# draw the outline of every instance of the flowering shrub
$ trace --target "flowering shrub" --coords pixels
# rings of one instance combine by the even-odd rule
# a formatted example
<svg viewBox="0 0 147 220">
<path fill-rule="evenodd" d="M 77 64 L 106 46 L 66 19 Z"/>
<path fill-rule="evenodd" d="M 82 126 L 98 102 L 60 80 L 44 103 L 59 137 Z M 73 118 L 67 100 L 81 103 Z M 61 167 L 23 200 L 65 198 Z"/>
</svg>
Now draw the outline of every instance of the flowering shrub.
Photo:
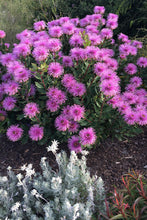
<svg viewBox="0 0 147 220">
<path fill-rule="evenodd" d="M 142 87 L 141 70 L 147 66 L 147 58 L 137 56 L 137 50 L 142 47 L 142 43 L 136 40 L 132 41 L 125 34 L 119 33 L 117 43 L 113 38 L 113 31 L 118 25 L 118 15 L 109 13 L 106 20 L 103 16 L 105 9 L 103 6 L 95 6 L 93 15 L 88 15 L 83 19 L 64 17 L 48 22 L 47 25 L 42 21 L 34 23 L 34 30 L 25 30 L 16 36 L 20 43 L 15 44 L 11 53 L 1 54 L 0 61 L 2 65 L 1 70 L 0 98 L 1 102 L 1 115 L 3 119 L 1 123 L 1 130 L 5 131 L 9 139 L 13 141 L 21 140 L 26 142 L 29 136 L 33 140 L 43 144 L 49 140 L 51 136 L 58 136 L 58 140 L 67 141 L 68 138 L 69 148 L 77 152 L 81 151 L 82 147 L 89 147 L 94 144 L 109 136 L 113 137 L 121 138 L 125 135 L 130 137 L 130 132 L 135 132 L 138 126 L 147 124 L 147 115 L 146 108 L 147 104 L 146 91 Z"/>
<path fill-rule="evenodd" d="M 31 164 L 25 165 L 21 167 L 21 173 L 15 175 L 10 167 L 8 169 L 8 176 L 0 176 L 0 219 L 27 219 L 50 220 L 65 219 L 72 220 L 76 219 L 81 220 L 99 219 L 100 213 L 105 214 L 105 196 L 102 178 L 97 178 L 96 176 L 90 177 L 90 174 L 87 170 L 85 154 L 86 156 L 86 151 L 82 151 L 82 159 L 79 159 L 73 150 L 69 159 L 65 152 L 57 153 L 57 141 L 53 141 L 52 145 L 48 147 L 48 151 L 53 151 L 58 167 L 58 171 L 56 172 L 51 168 L 46 160 L 48 158 L 43 157 L 40 164 L 42 169 L 42 173 L 36 173 Z M 97 218 L 93 218 L 94 215 Z"/>
<path fill-rule="evenodd" d="M 134 219 L 137 220 L 142 219 L 146 219 L 147 217 L 147 181 L 145 177 L 141 174 L 138 172 L 134 172 L 126 175 L 122 176 L 123 187 L 124 188 L 120 189 L 115 188 L 113 195 L 110 198 L 110 208 L 108 208 L 108 203 L 106 203 L 107 205 L 107 215 L 105 219 L 123 219 L 130 220 Z"/>
</svg>

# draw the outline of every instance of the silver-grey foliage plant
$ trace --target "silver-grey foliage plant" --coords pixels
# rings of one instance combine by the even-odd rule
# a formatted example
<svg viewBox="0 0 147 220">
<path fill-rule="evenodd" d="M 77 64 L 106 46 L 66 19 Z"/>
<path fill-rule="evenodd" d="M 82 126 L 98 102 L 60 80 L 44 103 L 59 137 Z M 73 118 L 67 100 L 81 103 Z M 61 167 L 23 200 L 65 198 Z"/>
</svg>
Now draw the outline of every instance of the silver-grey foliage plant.
<svg viewBox="0 0 147 220">
<path fill-rule="evenodd" d="M 41 163 L 42 173 L 36 173 L 31 164 L 22 166 L 21 169 L 24 172 L 15 175 L 10 166 L 8 169 L 8 176 L 0 176 L 0 220 L 87 220 L 94 219 L 91 217 L 96 216 L 98 220 L 101 213 L 105 213 L 105 197 L 103 183 L 102 179 L 95 176 L 91 177 L 86 165 L 86 151 L 83 152 L 80 160 L 73 150 L 69 158 L 64 151 L 57 153 L 58 142 L 54 140 L 49 148 L 48 146 L 48 151 L 52 151 L 56 159 L 58 166 L 58 171 L 54 171 L 46 160 L 46 157 L 41 158 Z"/>
</svg>

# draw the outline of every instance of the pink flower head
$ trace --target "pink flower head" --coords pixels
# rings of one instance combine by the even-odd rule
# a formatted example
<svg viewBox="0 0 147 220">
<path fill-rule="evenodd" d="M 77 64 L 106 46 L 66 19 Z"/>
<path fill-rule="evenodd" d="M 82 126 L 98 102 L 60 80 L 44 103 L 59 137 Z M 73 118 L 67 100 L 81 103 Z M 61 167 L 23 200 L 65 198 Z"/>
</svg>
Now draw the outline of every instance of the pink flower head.
<svg viewBox="0 0 147 220">
<path fill-rule="evenodd" d="M 84 95 L 85 91 L 86 93 L 86 88 L 84 84 L 82 83 L 75 82 L 75 84 L 73 84 L 73 87 L 69 88 L 69 92 L 74 96 L 80 96 Z"/>
<path fill-rule="evenodd" d="M 94 34 L 98 34 L 99 32 L 97 29 L 97 27 L 93 25 L 90 25 L 86 26 L 86 32 L 89 33 Z"/>
<path fill-rule="evenodd" d="M 84 42 L 82 38 L 79 34 L 73 34 L 70 39 L 69 41 L 70 45 L 75 47 L 82 46 L 83 46 L 83 42 Z"/>
<path fill-rule="evenodd" d="M 131 107 L 130 106 L 127 102 L 123 101 L 119 103 L 118 109 L 121 114 L 124 114 L 128 112 L 129 111 L 131 111 Z"/>
<path fill-rule="evenodd" d="M 95 64 L 94 67 L 94 73 L 99 76 L 103 76 L 102 75 L 108 68 L 106 64 L 104 63 L 99 62 Z"/>
<path fill-rule="evenodd" d="M 94 129 L 91 127 L 87 128 L 82 129 L 79 133 L 80 141 L 80 143 L 84 146 L 89 146 L 94 144 L 96 140 L 97 137 L 96 136 Z"/>
<path fill-rule="evenodd" d="M 74 33 L 75 27 L 73 23 L 69 22 L 65 22 L 62 26 L 62 30 L 64 34 L 71 35 Z"/>
<path fill-rule="evenodd" d="M 137 122 L 138 124 L 144 126 L 142 125 L 147 125 L 147 114 L 146 110 L 141 110 L 137 112 Z"/>
<path fill-rule="evenodd" d="M 42 61 L 46 60 L 47 56 L 48 58 L 49 53 L 46 47 L 41 46 L 34 48 L 34 49 L 32 53 L 36 61 Z"/>
<path fill-rule="evenodd" d="M 101 31 L 101 35 L 103 39 L 105 39 L 103 38 L 109 39 L 113 37 L 113 33 L 111 29 L 107 28 L 103 28 Z"/>
<path fill-rule="evenodd" d="M 106 80 L 111 80 L 116 82 L 117 84 L 120 80 L 121 79 L 117 76 L 116 72 L 114 72 L 110 69 L 106 69 L 102 75 L 101 76 L 101 81 Z"/>
<path fill-rule="evenodd" d="M 78 131 L 79 127 L 79 124 L 75 121 L 71 120 L 69 123 L 69 132 L 73 132 L 73 133 Z"/>
<path fill-rule="evenodd" d="M 137 99 L 137 96 L 135 95 L 131 92 L 124 92 L 122 98 L 123 96 L 124 101 L 125 101 L 130 104 L 135 104 Z"/>
<path fill-rule="evenodd" d="M 39 21 L 34 23 L 34 28 L 36 31 L 40 31 L 45 29 L 46 25 L 44 21 Z"/>
<path fill-rule="evenodd" d="M 91 24 L 95 23 L 96 21 L 98 24 L 97 26 L 99 26 L 99 22 L 102 20 L 102 14 L 96 14 L 98 13 L 92 15 L 92 20 Z"/>
<path fill-rule="evenodd" d="M 132 42 L 132 45 L 140 49 L 141 48 L 143 47 L 143 43 L 139 41 L 135 40 Z"/>
<path fill-rule="evenodd" d="M 12 74 L 16 73 L 14 72 L 16 71 L 20 69 L 20 68 L 24 68 L 23 64 L 17 61 L 12 61 L 12 63 L 11 61 L 7 67 L 8 72 Z"/>
<path fill-rule="evenodd" d="M 58 38 L 62 36 L 63 34 L 62 28 L 59 26 L 52 26 L 54 27 L 50 27 L 49 30 L 49 34 L 51 37 L 55 37 Z"/>
<path fill-rule="evenodd" d="M 129 74 L 132 75 L 136 73 L 137 72 L 137 68 L 136 65 L 132 64 L 134 63 L 130 63 L 126 65 L 128 66 L 125 67 L 125 71 Z"/>
<path fill-rule="evenodd" d="M 80 26 L 83 27 L 87 26 L 89 23 L 89 19 L 85 17 L 86 18 L 80 19 Z"/>
<path fill-rule="evenodd" d="M 91 41 L 91 45 L 94 46 L 99 45 L 102 41 L 101 35 L 88 33 L 89 40 Z"/>
<path fill-rule="evenodd" d="M 117 28 L 118 26 L 118 25 L 117 21 L 116 21 L 109 19 L 108 21 L 107 19 L 106 26 L 106 27 L 112 29 L 113 30 Z"/>
<path fill-rule="evenodd" d="M 67 119 L 71 119 L 70 110 L 70 106 L 68 105 L 64 107 L 63 107 L 62 111 L 62 115 L 64 115 Z"/>
<path fill-rule="evenodd" d="M 61 25 L 67 22 L 69 22 L 70 18 L 68 17 L 61 17 L 59 20 L 59 24 Z"/>
<path fill-rule="evenodd" d="M 126 91 L 129 92 L 130 92 L 134 93 L 136 89 L 136 86 L 133 84 L 128 84 L 126 87 Z"/>
<path fill-rule="evenodd" d="M 105 7 L 103 6 L 95 6 L 94 9 L 94 13 L 97 14 L 104 14 L 105 10 Z"/>
<path fill-rule="evenodd" d="M 121 55 L 128 56 L 129 54 L 134 55 L 138 54 L 137 53 L 137 48 L 135 48 L 135 47 L 130 45 L 126 43 L 125 44 L 121 44 L 119 48 L 120 54 Z"/>
<path fill-rule="evenodd" d="M 107 18 L 108 20 L 112 20 L 117 22 L 118 20 L 118 15 L 117 14 L 109 13 Z"/>
<path fill-rule="evenodd" d="M 100 85 L 100 88 L 101 90 L 105 95 L 110 97 L 115 95 L 119 93 L 120 89 L 118 83 L 112 80 L 103 80 Z"/>
<path fill-rule="evenodd" d="M 52 112 L 56 112 L 59 108 L 60 107 L 58 103 L 54 100 L 47 100 L 46 104 L 47 110 L 50 110 Z"/>
<path fill-rule="evenodd" d="M 48 70 L 48 74 L 54 77 L 55 78 L 57 78 L 63 74 L 64 70 L 60 63 L 56 62 L 53 62 L 49 64 Z"/>
<path fill-rule="evenodd" d="M 51 21 L 47 23 L 48 29 L 54 26 L 58 26 L 59 24 L 59 20 L 55 20 Z"/>
<path fill-rule="evenodd" d="M 87 58 L 89 59 L 93 59 L 97 60 L 98 54 L 99 49 L 97 47 L 93 46 L 87 46 L 85 50 Z"/>
<path fill-rule="evenodd" d="M 140 77 L 134 76 L 136 77 L 132 77 L 130 80 L 130 83 L 137 87 L 141 86 L 142 84 L 142 79 Z"/>
<path fill-rule="evenodd" d="M 75 151 L 77 153 L 82 151 L 81 145 L 80 142 L 79 137 L 74 135 L 74 136 L 71 137 L 68 141 L 68 146 L 71 151 Z"/>
<path fill-rule="evenodd" d="M 66 74 L 63 76 L 62 83 L 66 88 L 71 88 L 73 84 L 77 83 L 76 82 L 76 80 L 75 80 L 73 75 L 71 74 Z"/>
<path fill-rule="evenodd" d="M 137 65 L 141 67 L 145 67 L 143 68 L 147 67 L 147 58 L 145 57 L 140 57 L 137 61 Z"/>
<path fill-rule="evenodd" d="M 2 54 L 0 57 L 0 61 L 4 67 L 5 65 L 8 66 L 11 62 L 15 61 L 15 56 L 11 53 L 5 53 L 7 54 Z"/>
<path fill-rule="evenodd" d="M 47 95 L 49 98 L 53 100 L 57 103 L 61 105 L 61 104 L 65 103 L 66 99 L 66 96 L 64 92 L 63 91 L 58 89 L 59 88 L 54 87 L 50 87 L 48 90 Z"/>
<path fill-rule="evenodd" d="M 67 116 L 59 115 L 55 120 L 55 128 L 56 126 L 57 130 L 62 131 L 66 131 L 69 127 L 69 120 L 65 117 Z"/>
<path fill-rule="evenodd" d="M 15 107 L 16 99 L 12 97 L 6 97 L 3 101 L 2 103 L 3 107 L 5 110 L 10 111 Z"/>
<path fill-rule="evenodd" d="M 124 118 L 127 123 L 127 124 L 132 125 L 134 125 L 136 123 L 137 119 L 137 115 L 135 111 L 129 109 L 129 110 L 125 112 Z"/>
<path fill-rule="evenodd" d="M 80 121 L 82 117 L 83 119 L 84 117 L 85 110 L 83 106 L 82 108 L 80 105 L 75 104 L 71 106 L 70 111 L 71 118 L 75 121 Z"/>
<path fill-rule="evenodd" d="M 129 40 L 128 36 L 122 33 L 121 32 L 118 36 L 118 39 L 125 43 L 128 43 L 129 41 Z"/>
<path fill-rule="evenodd" d="M 104 61 L 107 65 L 108 67 L 109 68 L 113 70 L 114 71 L 118 69 L 118 63 L 116 59 L 107 57 Z"/>
<path fill-rule="evenodd" d="M 68 67 L 72 67 L 73 66 L 73 62 L 71 57 L 69 56 L 63 56 L 62 59 L 63 59 L 62 62 L 63 62 L 63 66 Z"/>
<path fill-rule="evenodd" d="M 18 91 L 19 87 L 19 84 L 17 82 L 13 81 L 9 81 L 9 82 L 5 84 L 5 93 L 11 96 L 11 95 L 15 95 Z"/>
<path fill-rule="evenodd" d="M 40 127 L 39 124 L 36 124 L 32 126 L 29 131 L 29 137 L 34 141 L 38 141 L 42 139 L 44 134 L 43 131 L 43 127 Z"/>
<path fill-rule="evenodd" d="M 2 30 L 0 30 L 0 37 L 1 39 L 5 37 L 6 35 L 6 33 Z"/>
<path fill-rule="evenodd" d="M 4 80 L 4 82 L 12 80 L 12 75 L 9 73 L 7 73 L 3 75 L 2 76 L 1 78 L 3 82 Z"/>
<path fill-rule="evenodd" d="M 17 56 L 17 57 L 21 56 L 25 57 L 31 53 L 30 47 L 26 44 L 22 43 L 21 43 L 17 45 L 16 45 L 13 50 L 13 54 Z"/>
<path fill-rule="evenodd" d="M 60 50 L 62 46 L 61 41 L 59 39 L 53 38 L 51 39 L 49 39 L 48 42 L 48 49 L 52 52 L 56 52 Z"/>
<path fill-rule="evenodd" d="M 20 82 L 26 82 L 30 77 L 30 71 L 24 68 L 19 68 L 21 69 L 17 69 L 14 73 L 14 77 L 15 81 Z"/>
<path fill-rule="evenodd" d="M 76 27 L 79 23 L 79 18 L 73 18 L 69 20 L 71 21 L 70 22 L 74 24 Z"/>
<path fill-rule="evenodd" d="M 23 132 L 23 129 L 18 126 L 20 125 L 11 125 L 8 129 L 6 134 L 9 139 L 10 140 L 14 142 L 19 140 L 22 136 Z"/>
<path fill-rule="evenodd" d="M 79 60 L 84 59 L 86 58 L 86 54 L 84 49 L 82 48 L 74 47 L 76 48 L 74 48 L 70 50 L 71 58 L 75 60 Z"/>
<path fill-rule="evenodd" d="M 36 116 L 39 112 L 38 105 L 35 103 L 31 102 L 27 104 L 26 104 L 24 109 L 24 113 L 26 117 L 32 118 Z"/>
</svg>

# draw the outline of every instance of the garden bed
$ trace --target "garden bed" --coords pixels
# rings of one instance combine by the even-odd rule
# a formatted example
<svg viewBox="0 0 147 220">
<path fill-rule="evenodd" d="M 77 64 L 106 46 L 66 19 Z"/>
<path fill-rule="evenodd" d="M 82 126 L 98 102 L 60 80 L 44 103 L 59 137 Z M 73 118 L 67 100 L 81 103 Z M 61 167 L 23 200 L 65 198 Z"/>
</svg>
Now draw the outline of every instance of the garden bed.
<svg viewBox="0 0 147 220">
<path fill-rule="evenodd" d="M 87 157 L 87 165 L 89 170 L 91 174 L 97 174 L 97 176 L 101 176 L 104 181 L 105 185 L 106 191 L 111 191 L 114 185 L 120 186 L 121 182 L 121 175 L 126 173 L 132 170 L 139 171 L 145 174 L 145 177 L 147 177 L 147 132 L 147 128 L 144 128 L 143 134 L 137 136 L 124 141 L 116 141 L 118 140 L 113 141 L 108 139 L 100 145 L 90 151 Z M 49 159 L 50 163 L 53 168 L 57 169 L 57 165 L 55 163 L 54 156 L 46 151 L 47 146 L 40 146 L 33 142 L 30 142 L 24 145 L 19 142 L 13 143 L 8 140 L 5 135 L 0 135 L 0 175 L 5 175 L 7 171 L 7 167 L 11 166 L 16 173 L 20 173 L 20 168 L 23 164 L 27 164 L 32 163 L 36 171 L 40 171 L 40 167 L 39 165 L 41 157 L 46 157 Z M 60 145 L 60 149 L 65 150 L 69 153 L 66 144 Z"/>
</svg>

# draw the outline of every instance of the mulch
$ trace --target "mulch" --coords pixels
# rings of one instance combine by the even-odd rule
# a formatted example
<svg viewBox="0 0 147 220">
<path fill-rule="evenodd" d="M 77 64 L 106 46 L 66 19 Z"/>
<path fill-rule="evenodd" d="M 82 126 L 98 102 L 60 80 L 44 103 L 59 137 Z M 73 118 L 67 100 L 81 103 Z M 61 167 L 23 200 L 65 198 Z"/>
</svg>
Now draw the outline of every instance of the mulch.
<svg viewBox="0 0 147 220">
<path fill-rule="evenodd" d="M 117 140 L 113 141 L 110 139 L 105 140 L 104 142 L 90 151 L 87 157 L 87 166 L 92 176 L 93 175 L 101 176 L 104 181 L 106 192 L 110 192 L 114 186 L 121 187 L 121 175 L 126 174 L 132 170 L 137 171 L 143 174 L 147 179 L 147 130 L 146 126 L 143 130 L 143 133 L 135 137 L 127 139 L 124 141 L 119 141 Z M 48 146 L 41 146 L 36 143 L 32 142 L 23 145 L 19 142 L 14 143 L 9 141 L 6 136 L 1 134 L 0 137 L 0 175 L 6 175 L 8 166 L 11 166 L 14 172 L 19 173 L 21 165 L 32 163 L 36 171 L 40 171 L 40 165 L 39 165 L 41 157 L 47 157 L 53 169 L 58 169 L 55 160 L 52 154 L 47 152 L 46 147 Z M 59 145 L 60 149 L 66 151 L 69 155 L 69 152 L 66 144 L 61 144 L 63 145 Z"/>
</svg>

